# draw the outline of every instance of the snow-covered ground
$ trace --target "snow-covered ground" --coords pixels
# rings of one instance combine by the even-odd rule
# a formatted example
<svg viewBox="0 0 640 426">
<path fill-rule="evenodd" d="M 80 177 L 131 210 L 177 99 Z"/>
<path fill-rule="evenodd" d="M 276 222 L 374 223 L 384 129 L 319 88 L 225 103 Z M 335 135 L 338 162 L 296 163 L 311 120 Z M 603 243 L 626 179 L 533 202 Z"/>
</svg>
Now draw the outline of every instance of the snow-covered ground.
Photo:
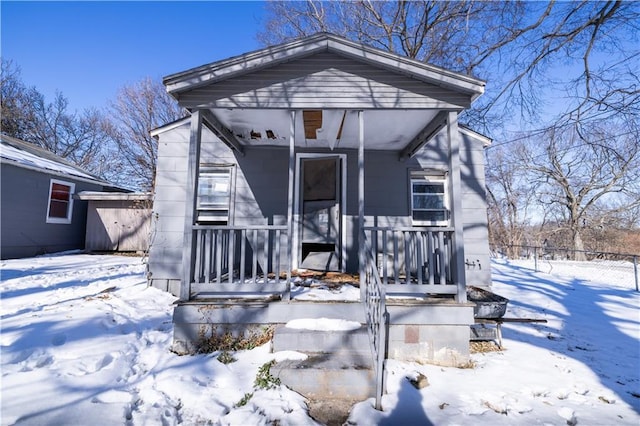
<svg viewBox="0 0 640 426">
<path fill-rule="evenodd" d="M 223 365 L 214 355 L 178 356 L 170 352 L 173 296 L 147 287 L 141 258 L 74 254 L 2 261 L 0 269 L 1 323 L 1 425 L 70 425 L 273 424 L 315 424 L 308 415 L 305 399 L 281 386 L 266 390 L 253 385 L 260 367 L 273 359 L 295 357 L 295 353 L 270 354 L 268 345 L 232 354 L 237 361 Z M 600 274 L 585 272 L 584 264 L 556 263 L 551 271 L 533 272 L 531 262 L 510 262 L 499 260 L 493 263 L 494 291 L 510 299 L 508 316 L 547 318 L 548 324 L 510 324 L 503 327 L 505 351 L 473 354 L 474 368 L 460 369 L 388 361 L 388 392 L 383 398 L 383 412 L 374 411 L 370 400 L 354 405 L 349 420 L 351 424 L 392 424 L 481 425 L 516 424 L 585 425 L 640 424 L 640 293 L 635 292 L 632 269 L 603 279 Z M 420 373 L 426 376 L 430 386 L 416 390 L 406 378 Z"/>
</svg>

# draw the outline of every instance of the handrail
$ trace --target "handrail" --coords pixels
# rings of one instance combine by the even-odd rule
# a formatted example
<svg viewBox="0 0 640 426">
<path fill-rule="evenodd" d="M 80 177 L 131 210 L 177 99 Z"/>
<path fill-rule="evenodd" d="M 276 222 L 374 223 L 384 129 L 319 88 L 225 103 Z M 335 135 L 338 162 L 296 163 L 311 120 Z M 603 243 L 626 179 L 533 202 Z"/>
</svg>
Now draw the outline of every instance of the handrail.
<svg viewBox="0 0 640 426">
<path fill-rule="evenodd" d="M 384 365 L 386 357 L 387 327 L 386 297 L 385 288 L 378 274 L 377 267 L 373 254 L 373 250 L 370 243 L 363 232 L 363 243 L 365 264 L 362 266 L 364 274 L 365 292 L 364 304 L 367 323 L 367 327 L 370 339 L 376 382 L 375 399 L 376 397 L 375 408 L 381 410 L 381 400 L 384 390 Z"/>
<path fill-rule="evenodd" d="M 209 229 L 226 230 L 287 230 L 289 226 L 285 225 L 254 225 L 240 226 L 218 225 L 195 225 L 191 228 L 194 230 L 205 230 Z"/>
<path fill-rule="evenodd" d="M 366 226 L 362 228 L 366 231 L 406 231 L 437 232 L 453 232 L 455 228 L 449 227 L 407 227 L 385 226 Z"/>
</svg>

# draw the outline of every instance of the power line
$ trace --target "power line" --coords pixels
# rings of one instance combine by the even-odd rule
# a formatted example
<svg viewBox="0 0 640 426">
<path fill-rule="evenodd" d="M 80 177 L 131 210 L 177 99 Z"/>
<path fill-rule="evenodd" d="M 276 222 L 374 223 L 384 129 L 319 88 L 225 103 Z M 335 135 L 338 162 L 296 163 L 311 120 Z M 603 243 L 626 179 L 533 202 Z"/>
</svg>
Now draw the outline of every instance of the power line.
<svg viewBox="0 0 640 426">
<path fill-rule="evenodd" d="M 487 150 L 493 148 L 499 147 L 505 145 L 524 140 L 537 135 L 543 134 L 553 128 L 554 129 L 562 128 L 578 124 L 575 122 L 567 122 L 567 123 L 556 125 L 549 127 L 537 129 L 530 130 L 525 134 L 512 139 L 495 144 L 493 144 L 486 148 Z M 594 118 L 582 120 L 581 123 L 601 120 L 595 116 Z M 628 132 L 619 134 L 616 136 L 624 136 L 629 134 L 636 133 L 633 131 Z"/>
<path fill-rule="evenodd" d="M 567 152 L 571 150 L 585 147 L 590 146 L 592 143 L 603 142 L 608 140 L 612 138 L 604 138 L 600 139 L 573 145 L 557 151 L 558 154 L 562 154 Z M 502 164 L 512 165 L 517 163 L 521 163 L 521 160 L 515 159 L 511 161 L 501 161 Z M 529 157 L 531 159 L 538 159 L 546 156 L 547 154 L 544 153 Z M 617 134 L 617 136 L 625 136 L 631 134 L 638 133 L 634 131 L 630 131 L 623 133 Z M 509 142 L 515 142 L 515 140 Z"/>
</svg>

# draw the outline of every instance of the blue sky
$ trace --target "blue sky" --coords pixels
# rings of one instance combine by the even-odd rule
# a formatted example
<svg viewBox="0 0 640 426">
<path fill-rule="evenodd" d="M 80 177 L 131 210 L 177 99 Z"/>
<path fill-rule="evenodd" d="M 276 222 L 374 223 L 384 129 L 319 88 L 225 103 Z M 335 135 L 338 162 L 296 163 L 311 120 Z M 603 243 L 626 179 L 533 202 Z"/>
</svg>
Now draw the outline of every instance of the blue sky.
<svg viewBox="0 0 640 426">
<path fill-rule="evenodd" d="M 71 110 L 91 107 L 102 108 L 115 97 L 119 88 L 126 84 L 134 83 L 147 76 L 158 79 L 170 74 L 263 47 L 256 39 L 264 6 L 264 2 L 236 1 L 181 2 L 12 2 L 2 0 L 0 4 L 1 28 L 1 56 L 20 66 L 22 79 L 28 86 L 34 86 L 51 101 L 56 89 L 69 99 Z"/>
</svg>

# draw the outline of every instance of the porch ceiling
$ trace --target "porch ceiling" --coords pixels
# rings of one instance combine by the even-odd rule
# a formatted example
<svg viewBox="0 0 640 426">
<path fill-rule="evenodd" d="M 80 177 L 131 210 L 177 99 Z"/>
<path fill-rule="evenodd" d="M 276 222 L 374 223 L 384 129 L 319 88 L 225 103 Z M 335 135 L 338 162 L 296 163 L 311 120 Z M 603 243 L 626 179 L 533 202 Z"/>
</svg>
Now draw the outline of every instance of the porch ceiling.
<svg viewBox="0 0 640 426">
<path fill-rule="evenodd" d="M 262 109 L 211 109 L 211 113 L 232 133 L 241 144 L 249 146 L 277 146 L 288 147 L 290 130 L 290 112 L 286 110 Z M 366 149 L 399 151 L 406 147 L 437 114 L 440 110 L 365 110 L 364 115 L 364 136 Z M 303 148 L 328 148 L 333 144 L 333 148 L 358 149 L 358 120 L 356 111 L 344 110 L 322 110 L 322 124 L 316 130 L 307 118 L 306 128 L 303 111 L 299 111 L 296 116 L 295 146 Z M 315 138 L 305 137 L 314 134 Z M 315 117 L 321 115 L 316 112 Z"/>
</svg>

